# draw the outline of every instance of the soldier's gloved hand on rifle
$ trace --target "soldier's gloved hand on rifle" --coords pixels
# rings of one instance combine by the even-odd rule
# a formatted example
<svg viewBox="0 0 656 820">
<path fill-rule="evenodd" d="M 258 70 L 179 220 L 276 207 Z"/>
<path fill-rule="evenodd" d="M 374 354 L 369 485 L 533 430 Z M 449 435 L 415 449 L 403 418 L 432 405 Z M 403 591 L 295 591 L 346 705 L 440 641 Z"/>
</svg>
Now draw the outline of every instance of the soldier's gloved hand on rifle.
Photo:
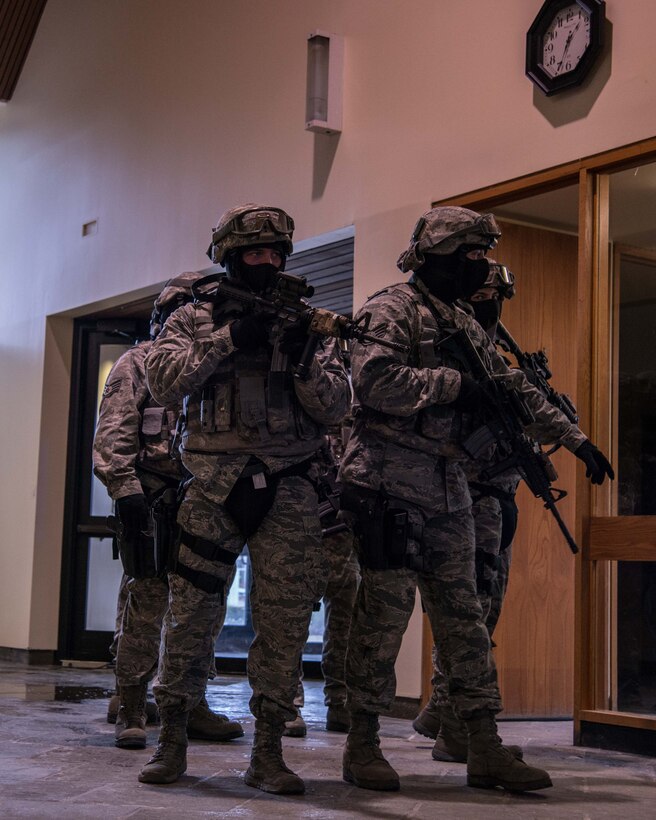
<svg viewBox="0 0 656 820">
<path fill-rule="evenodd" d="M 122 497 L 116 500 L 116 508 L 118 517 L 124 529 L 133 536 L 145 532 L 149 532 L 151 528 L 149 507 L 145 495 L 141 493 L 138 493 Z"/>
<path fill-rule="evenodd" d="M 461 382 L 460 391 L 458 395 L 451 405 L 457 409 L 465 412 L 474 413 L 480 411 L 486 402 L 488 397 L 484 388 L 473 378 L 467 374 L 461 372 Z"/>
<path fill-rule="evenodd" d="M 612 481 L 615 476 L 612 466 L 602 452 L 590 441 L 586 440 L 574 451 L 574 455 L 585 463 L 586 467 L 586 477 L 590 478 L 592 483 L 598 485 L 602 484 L 607 475 Z"/>
<path fill-rule="evenodd" d="M 307 329 L 310 323 L 301 316 L 298 321 L 285 325 L 280 333 L 279 342 L 279 348 L 280 352 L 286 354 L 292 364 L 298 364 L 308 340 L 308 334 Z"/>
<path fill-rule="evenodd" d="M 261 315 L 248 314 L 230 323 L 230 333 L 233 344 L 236 348 L 244 350 L 251 350 L 266 345 L 269 337 L 269 320 L 267 316 Z"/>
</svg>

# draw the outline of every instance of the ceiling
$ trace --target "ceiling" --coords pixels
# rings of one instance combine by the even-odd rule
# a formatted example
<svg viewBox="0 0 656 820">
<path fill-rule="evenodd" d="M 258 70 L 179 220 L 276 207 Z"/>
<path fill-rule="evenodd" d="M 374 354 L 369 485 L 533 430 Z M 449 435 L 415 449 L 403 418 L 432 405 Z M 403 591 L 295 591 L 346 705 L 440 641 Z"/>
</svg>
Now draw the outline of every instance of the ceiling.
<svg viewBox="0 0 656 820">
<path fill-rule="evenodd" d="M 13 94 L 39 23 L 41 16 L 47 0 L 0 0 L 0 102 L 6 102 L 10 100 Z"/>
</svg>

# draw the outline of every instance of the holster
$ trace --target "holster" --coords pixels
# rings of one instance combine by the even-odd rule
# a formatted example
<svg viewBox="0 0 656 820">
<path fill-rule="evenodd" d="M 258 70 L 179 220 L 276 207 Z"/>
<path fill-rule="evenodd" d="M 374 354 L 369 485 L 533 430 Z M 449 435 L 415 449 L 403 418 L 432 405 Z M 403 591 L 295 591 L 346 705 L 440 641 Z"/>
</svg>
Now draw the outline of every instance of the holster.
<svg viewBox="0 0 656 820">
<path fill-rule="evenodd" d="M 140 580 L 153 577 L 157 574 L 156 570 L 154 552 L 154 544 L 152 536 L 125 526 L 118 515 L 117 517 L 116 542 L 120 559 L 125 573 L 128 577 Z"/>
<path fill-rule="evenodd" d="M 362 566 L 374 570 L 399 569 L 408 566 L 408 547 L 412 532 L 407 509 L 397 506 L 394 500 L 382 494 L 359 488 L 355 489 L 347 485 L 342 489 L 341 504 L 342 510 L 351 513 L 354 532 L 358 546 L 359 559 Z"/>
<path fill-rule="evenodd" d="M 181 500 L 181 490 L 177 487 L 167 487 L 156 496 L 151 505 L 151 512 L 153 520 L 154 540 L 154 561 L 156 574 L 162 576 L 169 571 L 173 571 L 176 567 L 180 541 L 180 529 L 177 523 L 177 514 Z"/>
</svg>

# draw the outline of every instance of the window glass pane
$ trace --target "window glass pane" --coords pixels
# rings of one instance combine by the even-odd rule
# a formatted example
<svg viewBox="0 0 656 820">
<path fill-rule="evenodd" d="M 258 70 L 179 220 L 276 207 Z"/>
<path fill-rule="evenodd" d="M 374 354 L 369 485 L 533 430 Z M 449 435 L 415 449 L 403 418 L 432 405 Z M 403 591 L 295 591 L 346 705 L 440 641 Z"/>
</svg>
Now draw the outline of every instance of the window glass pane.
<svg viewBox="0 0 656 820">
<path fill-rule="evenodd" d="M 117 597 L 122 574 L 122 565 L 120 561 L 112 559 L 112 540 L 108 538 L 90 538 L 88 544 L 88 570 L 86 604 L 86 616 L 85 629 L 93 631 L 109 631 L 114 632 L 116 615 Z"/>
<path fill-rule="evenodd" d="M 610 179 L 610 216 L 609 227 L 612 246 L 613 274 L 617 328 L 616 358 L 617 456 L 617 510 L 619 515 L 651 515 L 656 513 L 656 359 L 653 354 L 656 349 L 656 208 L 656 163 L 612 175 Z"/>
<path fill-rule="evenodd" d="M 247 622 L 247 610 L 248 602 L 247 597 L 248 579 L 248 568 L 249 560 L 245 550 L 236 561 L 236 574 L 228 594 L 226 617 L 224 627 L 244 627 Z"/>
<path fill-rule="evenodd" d="M 94 427 L 97 422 L 101 398 L 105 383 L 112 366 L 121 355 L 133 346 L 129 344 L 102 344 L 99 349 L 99 364 L 97 378 L 97 396 Z M 90 515 L 107 517 L 112 511 L 112 502 L 102 482 L 92 474 L 91 493 L 91 506 Z"/>
<path fill-rule="evenodd" d="M 620 711 L 656 714 L 656 562 L 618 562 L 617 607 L 617 667 L 616 708 Z"/>
</svg>

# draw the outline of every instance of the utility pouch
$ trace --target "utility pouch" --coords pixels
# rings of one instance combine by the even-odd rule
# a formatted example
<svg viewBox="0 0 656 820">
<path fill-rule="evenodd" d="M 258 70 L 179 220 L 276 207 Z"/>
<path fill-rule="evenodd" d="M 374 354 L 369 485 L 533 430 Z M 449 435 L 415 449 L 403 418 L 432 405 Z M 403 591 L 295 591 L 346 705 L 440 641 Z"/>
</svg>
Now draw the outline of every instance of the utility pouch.
<svg viewBox="0 0 656 820">
<path fill-rule="evenodd" d="M 245 540 L 256 532 L 271 508 L 275 499 L 278 481 L 277 477 L 266 472 L 263 464 L 248 464 L 233 486 L 223 505 L 237 525 Z"/>
<path fill-rule="evenodd" d="M 180 528 L 177 522 L 177 514 L 179 506 L 179 496 L 178 489 L 174 487 L 168 487 L 153 500 L 151 508 L 152 512 L 154 535 L 154 552 L 155 574 L 162 576 L 169 571 L 173 571 L 176 567 L 180 541 Z"/>
</svg>

